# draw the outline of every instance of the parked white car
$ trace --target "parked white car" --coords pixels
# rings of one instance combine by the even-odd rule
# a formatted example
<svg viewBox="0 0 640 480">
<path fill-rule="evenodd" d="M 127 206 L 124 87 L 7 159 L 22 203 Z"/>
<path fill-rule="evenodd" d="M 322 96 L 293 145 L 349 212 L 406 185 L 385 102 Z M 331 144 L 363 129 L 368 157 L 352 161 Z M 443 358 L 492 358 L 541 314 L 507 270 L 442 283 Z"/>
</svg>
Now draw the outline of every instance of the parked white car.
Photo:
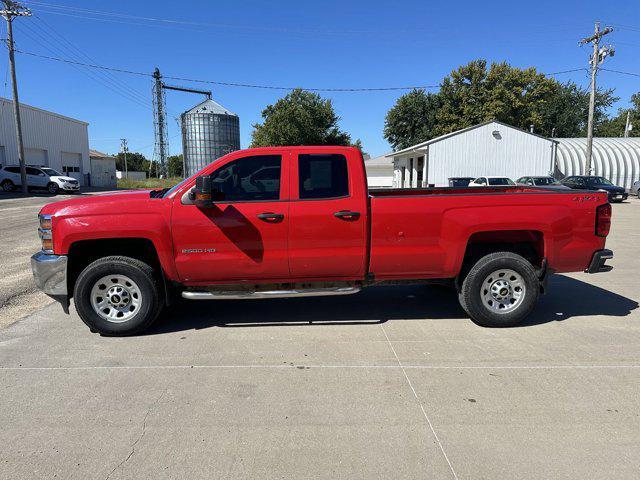
<svg viewBox="0 0 640 480">
<path fill-rule="evenodd" d="M 65 176 L 53 169 L 46 167 L 26 166 L 27 184 L 28 188 L 41 189 L 45 189 L 52 194 L 56 194 L 60 191 L 73 192 L 79 192 L 79 181 L 71 177 Z M 0 186 L 5 192 L 9 192 L 22 185 L 21 184 L 20 166 L 5 166 L 0 169 Z"/>
<path fill-rule="evenodd" d="M 507 177 L 491 176 L 483 176 L 477 178 L 469 183 L 469 187 L 495 186 L 512 186 L 516 185 L 514 181 Z"/>
<path fill-rule="evenodd" d="M 638 196 L 639 199 L 640 197 L 640 179 L 632 184 L 631 190 L 631 194 L 634 194 Z"/>
</svg>

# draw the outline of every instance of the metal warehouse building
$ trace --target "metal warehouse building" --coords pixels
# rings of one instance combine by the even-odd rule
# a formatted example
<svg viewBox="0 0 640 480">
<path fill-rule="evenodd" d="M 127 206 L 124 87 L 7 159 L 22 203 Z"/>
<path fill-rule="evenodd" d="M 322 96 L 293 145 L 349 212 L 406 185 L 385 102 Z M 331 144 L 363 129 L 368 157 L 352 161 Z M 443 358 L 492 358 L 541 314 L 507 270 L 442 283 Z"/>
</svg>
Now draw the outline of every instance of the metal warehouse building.
<svg viewBox="0 0 640 480">
<path fill-rule="evenodd" d="M 32 165 L 47 166 L 64 173 L 79 180 L 81 185 L 86 185 L 91 168 L 89 156 L 88 123 L 21 103 L 20 108 L 25 155 L 25 162 Z M 0 165 L 15 165 L 19 163 L 12 101 L 0 97 Z"/>
<path fill-rule="evenodd" d="M 592 165 L 595 175 L 603 176 L 615 184 L 629 189 L 634 182 L 640 179 L 640 138 L 593 138 Z M 565 176 L 585 174 L 587 138 L 558 138 L 556 157 L 556 177 L 561 178 Z"/>
<path fill-rule="evenodd" d="M 429 186 L 448 186 L 450 177 L 506 176 L 515 179 L 525 175 L 538 176 L 549 175 L 554 169 L 555 141 L 514 127 L 498 121 L 490 121 L 435 138 L 388 155 L 393 161 L 394 169 L 393 186 L 399 188 L 417 188 Z"/>
</svg>

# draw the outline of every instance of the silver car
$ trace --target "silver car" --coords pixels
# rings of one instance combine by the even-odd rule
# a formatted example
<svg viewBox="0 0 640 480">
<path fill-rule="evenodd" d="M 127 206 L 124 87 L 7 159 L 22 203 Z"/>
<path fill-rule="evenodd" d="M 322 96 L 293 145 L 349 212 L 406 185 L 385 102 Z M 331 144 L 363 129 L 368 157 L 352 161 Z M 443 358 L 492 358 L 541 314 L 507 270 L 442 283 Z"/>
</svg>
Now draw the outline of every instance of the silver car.
<svg viewBox="0 0 640 480">
<path fill-rule="evenodd" d="M 527 177 L 522 177 L 517 180 L 516 179 L 516 183 L 522 185 L 543 187 L 551 189 L 556 189 L 565 190 L 569 189 L 551 176 L 529 176 Z"/>
<path fill-rule="evenodd" d="M 631 190 L 631 194 L 634 195 L 634 194 L 638 196 L 639 199 L 640 197 L 640 179 L 632 184 Z"/>
</svg>

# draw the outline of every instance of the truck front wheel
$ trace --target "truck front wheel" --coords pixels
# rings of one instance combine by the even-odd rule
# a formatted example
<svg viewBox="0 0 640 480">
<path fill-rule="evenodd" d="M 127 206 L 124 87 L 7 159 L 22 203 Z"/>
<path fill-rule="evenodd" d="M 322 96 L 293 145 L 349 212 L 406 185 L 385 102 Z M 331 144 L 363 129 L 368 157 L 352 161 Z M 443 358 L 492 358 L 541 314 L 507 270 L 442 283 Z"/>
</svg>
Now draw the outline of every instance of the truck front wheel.
<svg viewBox="0 0 640 480">
<path fill-rule="evenodd" d="M 74 288 L 74 298 L 77 312 L 86 325 L 93 331 L 109 336 L 120 336 L 136 334 L 148 328 L 155 320 L 161 311 L 163 304 L 159 282 L 153 270 L 148 264 L 133 258 L 121 256 L 109 256 L 98 259 L 86 267 L 79 275 Z"/>
<path fill-rule="evenodd" d="M 463 281 L 459 296 L 460 304 L 474 322 L 482 326 L 491 327 L 510 327 L 520 324 L 531 312 L 535 307 L 539 294 L 539 281 L 536 271 L 531 263 L 521 256 L 510 252 L 496 252 L 480 258 L 471 269 Z"/>
</svg>

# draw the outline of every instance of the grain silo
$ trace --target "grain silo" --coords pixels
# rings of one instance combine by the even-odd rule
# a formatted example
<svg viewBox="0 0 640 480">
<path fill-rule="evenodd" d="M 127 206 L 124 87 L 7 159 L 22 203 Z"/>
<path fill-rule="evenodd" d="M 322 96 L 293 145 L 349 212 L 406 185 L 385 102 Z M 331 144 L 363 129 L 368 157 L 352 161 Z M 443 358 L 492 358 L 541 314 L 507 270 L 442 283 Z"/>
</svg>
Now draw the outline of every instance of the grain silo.
<svg viewBox="0 0 640 480">
<path fill-rule="evenodd" d="M 207 99 L 181 115 L 185 177 L 190 176 L 222 156 L 240 148 L 239 117 L 211 99 Z"/>
</svg>

